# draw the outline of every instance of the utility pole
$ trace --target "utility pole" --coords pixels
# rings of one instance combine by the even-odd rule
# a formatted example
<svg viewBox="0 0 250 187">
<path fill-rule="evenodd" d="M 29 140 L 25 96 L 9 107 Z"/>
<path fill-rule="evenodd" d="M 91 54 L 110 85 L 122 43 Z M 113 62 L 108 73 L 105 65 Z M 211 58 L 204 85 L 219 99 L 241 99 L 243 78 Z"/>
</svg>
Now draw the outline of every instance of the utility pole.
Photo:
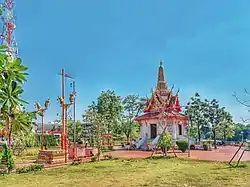
<svg viewBox="0 0 250 187">
<path fill-rule="evenodd" d="M 65 103 L 65 78 L 68 78 L 73 79 L 72 77 L 66 74 L 65 73 L 64 69 L 62 67 L 61 73 L 58 75 L 61 75 L 62 79 L 62 96 L 60 97 L 58 97 L 58 99 L 62 108 L 62 121 L 61 138 L 61 149 L 65 151 L 65 163 L 67 163 L 68 157 L 68 152 L 67 135 L 68 133 L 66 128 L 67 124 L 67 113 L 66 115 L 67 110 L 74 101 L 74 95 L 75 94 L 71 93 L 69 99 L 69 104 Z"/>
<path fill-rule="evenodd" d="M 65 140 L 65 132 L 66 134 L 65 129 L 65 111 L 64 104 L 60 105 L 62 106 L 62 114 L 61 118 L 62 116 L 61 122 L 62 120 L 61 140 L 61 149 L 64 150 Z M 61 72 L 62 80 L 62 98 L 64 102 L 65 96 L 65 73 L 63 68 Z"/>
<path fill-rule="evenodd" d="M 68 122 L 68 110 L 71 104 L 64 104 L 65 112 L 65 134 L 64 143 L 65 157 L 65 163 L 67 163 L 68 159 L 68 126 L 66 126 Z"/>
<path fill-rule="evenodd" d="M 73 157 L 75 160 L 77 156 L 76 153 L 77 155 L 76 142 L 76 92 L 75 87 L 76 89 L 75 82 L 74 80 L 73 83 L 71 85 L 73 89 L 73 93 L 75 97 L 74 98 L 73 109 L 74 107 L 73 112 L 74 128 L 74 136 L 73 134 L 74 138 L 74 144 L 73 153 Z"/>
</svg>

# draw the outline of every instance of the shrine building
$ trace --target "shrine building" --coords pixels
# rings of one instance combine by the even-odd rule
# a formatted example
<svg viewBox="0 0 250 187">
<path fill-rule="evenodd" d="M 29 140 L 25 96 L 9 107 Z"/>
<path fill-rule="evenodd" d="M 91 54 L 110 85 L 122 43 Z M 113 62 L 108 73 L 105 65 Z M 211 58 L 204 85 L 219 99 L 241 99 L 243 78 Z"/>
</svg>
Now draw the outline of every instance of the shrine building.
<svg viewBox="0 0 250 187">
<path fill-rule="evenodd" d="M 163 67 L 163 63 L 161 60 L 158 72 L 158 78 L 156 90 L 152 90 L 152 94 L 150 99 L 148 99 L 143 115 L 137 117 L 135 120 L 139 122 L 140 126 L 140 138 L 154 139 L 158 136 L 161 135 L 164 129 L 165 125 L 167 126 L 166 131 L 171 133 L 173 140 L 182 139 L 187 139 L 187 132 L 186 127 L 188 123 L 188 117 L 181 113 L 181 108 L 179 100 L 179 95 L 178 97 L 179 89 L 175 94 L 173 91 L 173 86 L 170 90 L 165 79 L 164 69 Z"/>
</svg>

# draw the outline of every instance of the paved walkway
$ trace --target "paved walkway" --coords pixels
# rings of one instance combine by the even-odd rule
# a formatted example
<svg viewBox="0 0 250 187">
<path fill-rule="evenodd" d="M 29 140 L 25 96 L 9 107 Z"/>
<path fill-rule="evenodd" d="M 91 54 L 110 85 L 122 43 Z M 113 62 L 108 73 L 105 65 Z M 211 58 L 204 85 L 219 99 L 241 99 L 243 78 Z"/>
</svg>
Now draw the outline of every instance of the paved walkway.
<svg viewBox="0 0 250 187">
<path fill-rule="evenodd" d="M 221 146 L 220 148 L 219 146 L 217 150 L 213 149 L 212 151 L 192 150 L 190 152 L 190 158 L 198 160 L 220 161 L 228 161 L 232 158 L 236 151 L 237 151 L 238 147 L 228 146 Z M 110 153 L 113 157 L 120 158 L 146 158 L 151 156 L 152 152 L 142 151 L 113 151 L 115 152 L 110 152 Z M 245 151 L 245 152 L 241 160 L 244 161 L 250 161 L 250 151 Z M 187 158 L 188 157 L 188 153 L 180 153 L 179 150 L 177 154 L 176 152 L 177 157 Z M 238 160 L 243 150 L 243 149 L 238 152 L 238 153 L 234 160 Z M 170 152 L 169 156 L 174 156 L 174 154 Z M 155 156 L 159 155 L 160 154 L 156 154 Z"/>
</svg>

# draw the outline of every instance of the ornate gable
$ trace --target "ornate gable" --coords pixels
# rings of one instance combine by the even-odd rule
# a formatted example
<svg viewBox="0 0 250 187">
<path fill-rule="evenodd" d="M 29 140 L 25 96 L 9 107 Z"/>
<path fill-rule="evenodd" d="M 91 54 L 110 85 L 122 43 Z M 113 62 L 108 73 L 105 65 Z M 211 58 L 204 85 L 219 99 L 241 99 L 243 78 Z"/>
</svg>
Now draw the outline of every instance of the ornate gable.
<svg viewBox="0 0 250 187">
<path fill-rule="evenodd" d="M 152 90 L 152 94 L 150 99 L 148 101 L 144 110 L 145 113 L 150 112 L 158 112 L 159 106 L 163 106 L 161 105 L 164 104 L 166 109 L 164 110 L 168 110 L 181 111 L 180 109 L 180 105 L 178 95 L 179 89 L 178 92 L 177 91 L 176 95 L 173 95 L 172 91 L 174 87 L 173 87 L 170 89 L 169 90 L 165 80 L 165 76 L 162 62 L 161 60 L 160 65 L 158 72 L 158 77 L 157 86 L 155 91 Z"/>
</svg>

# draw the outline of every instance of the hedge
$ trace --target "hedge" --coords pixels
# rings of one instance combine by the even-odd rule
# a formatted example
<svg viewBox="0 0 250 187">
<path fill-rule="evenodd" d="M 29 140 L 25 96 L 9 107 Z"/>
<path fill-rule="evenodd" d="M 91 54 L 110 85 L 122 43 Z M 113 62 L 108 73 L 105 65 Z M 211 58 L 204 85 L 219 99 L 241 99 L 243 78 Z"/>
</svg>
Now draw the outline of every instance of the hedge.
<svg viewBox="0 0 250 187">
<path fill-rule="evenodd" d="M 46 134 L 44 137 L 44 142 L 45 146 L 54 146 L 58 145 L 59 142 L 55 135 L 50 135 Z M 38 134 L 40 135 L 36 135 L 37 141 L 37 146 L 40 146 L 42 143 L 42 135 Z"/>
<path fill-rule="evenodd" d="M 184 140 L 178 140 L 176 143 L 180 151 L 181 150 L 183 152 L 185 152 L 188 148 L 188 141 Z"/>
</svg>

